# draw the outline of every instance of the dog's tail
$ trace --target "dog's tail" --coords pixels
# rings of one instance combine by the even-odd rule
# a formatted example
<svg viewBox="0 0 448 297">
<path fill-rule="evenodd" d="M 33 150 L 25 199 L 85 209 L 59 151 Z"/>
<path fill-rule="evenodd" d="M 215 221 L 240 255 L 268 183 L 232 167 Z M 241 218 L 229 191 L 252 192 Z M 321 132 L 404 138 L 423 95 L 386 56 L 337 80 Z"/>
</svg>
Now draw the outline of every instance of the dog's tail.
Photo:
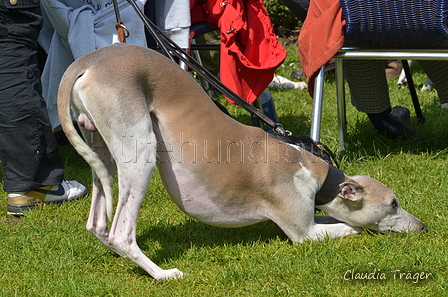
<svg viewBox="0 0 448 297">
<path fill-rule="evenodd" d="M 61 124 L 67 138 L 76 150 L 86 161 L 92 168 L 101 182 L 105 194 L 106 202 L 106 212 L 108 220 L 112 221 L 113 203 L 113 196 L 112 183 L 105 165 L 87 143 L 83 140 L 74 126 L 71 115 L 71 94 L 76 80 L 85 74 L 86 69 L 80 69 L 76 67 L 69 67 L 63 76 L 59 87 L 58 96 L 58 111 Z"/>
</svg>

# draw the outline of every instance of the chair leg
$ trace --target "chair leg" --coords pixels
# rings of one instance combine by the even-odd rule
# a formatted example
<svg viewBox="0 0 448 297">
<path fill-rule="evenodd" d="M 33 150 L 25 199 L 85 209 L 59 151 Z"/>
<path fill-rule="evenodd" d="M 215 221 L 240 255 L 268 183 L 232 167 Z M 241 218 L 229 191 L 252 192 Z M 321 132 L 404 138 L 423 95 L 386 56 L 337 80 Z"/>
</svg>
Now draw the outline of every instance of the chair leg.
<svg viewBox="0 0 448 297">
<path fill-rule="evenodd" d="M 336 59 L 335 68 L 336 73 L 335 77 L 336 83 L 337 110 L 338 114 L 338 133 L 339 145 L 338 150 L 341 151 L 345 150 L 346 129 L 347 125 L 346 118 L 346 112 L 345 91 L 344 84 L 343 63 L 343 59 Z"/>
<path fill-rule="evenodd" d="M 321 67 L 321 68 L 318 74 L 315 79 L 313 99 L 312 114 L 311 122 L 310 137 L 315 141 L 319 141 L 320 135 L 320 125 L 322 114 L 322 107 L 323 93 L 324 83 L 325 65 Z"/>
<path fill-rule="evenodd" d="M 412 100 L 418 121 L 423 124 L 426 120 L 422 112 L 418 98 L 410 69 L 409 64 L 407 60 L 402 60 L 402 63 L 403 67 L 406 77 Z"/>
</svg>

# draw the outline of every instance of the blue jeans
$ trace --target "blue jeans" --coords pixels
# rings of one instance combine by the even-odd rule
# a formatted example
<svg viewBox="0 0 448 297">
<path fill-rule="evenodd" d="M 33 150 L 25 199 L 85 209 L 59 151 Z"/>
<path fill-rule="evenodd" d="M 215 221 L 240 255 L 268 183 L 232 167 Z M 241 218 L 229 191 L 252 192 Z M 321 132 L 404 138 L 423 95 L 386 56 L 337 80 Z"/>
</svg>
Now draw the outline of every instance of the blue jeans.
<svg viewBox="0 0 448 297">
<path fill-rule="evenodd" d="M 17 5 L 11 5 L 9 0 L 0 0 L 0 159 L 2 163 L 4 186 L 5 192 L 24 191 L 30 191 L 40 186 L 61 184 L 63 176 L 63 163 L 58 146 L 53 134 L 47 112 L 45 102 L 41 96 L 40 72 L 37 61 L 37 38 L 42 25 L 39 5 L 30 0 L 23 1 L 19 0 Z"/>
</svg>

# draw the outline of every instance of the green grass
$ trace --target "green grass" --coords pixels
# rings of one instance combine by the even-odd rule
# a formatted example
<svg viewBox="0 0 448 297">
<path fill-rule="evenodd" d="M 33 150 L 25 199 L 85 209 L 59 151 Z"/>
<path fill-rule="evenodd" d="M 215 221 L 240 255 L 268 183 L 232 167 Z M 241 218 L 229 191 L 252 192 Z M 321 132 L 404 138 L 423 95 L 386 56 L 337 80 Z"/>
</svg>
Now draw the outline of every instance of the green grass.
<svg viewBox="0 0 448 297">
<path fill-rule="evenodd" d="M 364 174 L 377 178 L 395 191 L 403 207 L 428 225 L 429 231 L 425 233 L 377 234 L 369 232 L 345 238 L 293 245 L 269 222 L 238 229 L 221 229 L 202 224 L 181 213 L 171 201 L 163 188 L 158 173 L 154 175 L 138 220 L 138 242 L 149 258 L 165 269 L 177 267 L 187 275 L 183 279 L 164 282 L 155 281 L 130 261 L 116 256 L 85 230 L 90 201 L 89 197 L 60 205 L 48 205 L 27 213 L 24 218 L 9 217 L 4 211 L 0 215 L 0 296 L 388 296 L 447 296 L 448 182 L 447 175 L 448 111 L 441 111 L 436 92 L 418 93 L 427 122 L 424 126 L 413 121 L 416 137 L 406 142 L 386 140 L 375 132 L 364 114 L 358 113 L 349 103 L 347 108 L 348 122 L 347 150 L 338 156 L 341 168 L 349 175 Z M 311 99 L 306 90 L 272 90 L 281 123 L 295 134 L 309 134 L 311 107 Z M 321 140 L 334 150 L 337 149 L 337 119 L 333 75 L 328 73 L 326 79 Z M 71 147 L 63 147 L 67 177 L 91 185 L 90 169 Z M 390 80 L 390 86 L 393 105 L 401 104 L 413 110 L 408 90 L 395 88 L 396 80 Z M 295 47 L 291 47 L 285 65 L 277 70 L 279 74 L 288 78 L 292 70 L 300 67 Z M 250 117 L 241 108 L 226 104 L 232 115 L 242 122 L 250 123 Z M 416 281 L 401 279 L 398 270 L 413 276 L 421 272 L 430 273 L 428 279 Z M 383 273 L 386 279 L 357 280 L 350 277 L 352 273 L 374 273 L 377 278 Z M 417 87 L 423 83 L 424 75 L 415 64 L 414 69 Z"/>
</svg>

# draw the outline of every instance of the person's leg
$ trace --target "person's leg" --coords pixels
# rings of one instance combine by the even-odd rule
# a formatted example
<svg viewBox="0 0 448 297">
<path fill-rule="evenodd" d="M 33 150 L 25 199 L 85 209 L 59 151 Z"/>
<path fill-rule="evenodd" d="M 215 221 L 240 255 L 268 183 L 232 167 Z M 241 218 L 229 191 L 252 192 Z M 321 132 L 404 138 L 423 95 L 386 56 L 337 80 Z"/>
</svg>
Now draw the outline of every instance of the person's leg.
<svg viewBox="0 0 448 297">
<path fill-rule="evenodd" d="M 406 108 L 397 106 L 392 109 L 390 102 L 389 93 L 385 71 L 384 61 L 366 60 L 344 60 L 344 74 L 350 89 L 351 101 L 358 111 L 367 113 L 370 121 L 377 130 L 384 133 L 389 137 L 393 139 L 401 137 L 405 139 L 414 135 L 414 132 L 409 128 L 410 116 L 409 112 Z"/>
<path fill-rule="evenodd" d="M 28 191 L 43 185 L 52 185 L 61 184 L 63 177 L 63 162 L 49 123 L 45 102 L 41 96 L 40 73 L 37 56 L 37 38 L 42 22 L 39 6 L 24 9 L 1 7 L 0 13 L 5 22 L 4 28 L 0 28 L 0 76 L 0 157 L 2 161 L 4 177 L 4 190 L 8 192 L 17 191 Z"/>
<path fill-rule="evenodd" d="M 421 60 L 417 62 L 419 62 L 423 69 L 434 84 L 438 94 L 441 104 L 448 104 L 448 82 L 447 78 L 448 70 L 448 61 L 425 60 Z"/>
<path fill-rule="evenodd" d="M 86 187 L 76 182 L 71 182 L 63 180 L 64 171 L 62 158 L 51 128 L 45 103 L 41 95 L 40 74 L 37 58 L 37 39 L 42 21 L 38 5 L 29 5 L 25 8 L 13 7 L 8 9 L 3 1 L 0 5 L 0 19 L 5 20 L 0 27 L 0 158 L 3 170 L 4 189 L 8 193 L 8 213 L 21 214 L 22 207 L 33 206 L 41 202 L 67 200 L 76 198 L 85 193 Z"/>
<path fill-rule="evenodd" d="M 63 174 L 63 162 L 50 126 L 44 100 L 40 97 L 39 73 L 35 51 L 19 43 L 13 47 L 11 42 L 7 45 L 0 43 L 0 103 L 2 112 L 0 114 L 0 156 L 3 165 L 4 179 L 4 190 L 8 192 L 17 191 L 28 191 L 43 185 L 55 185 L 62 182 Z"/>
<path fill-rule="evenodd" d="M 419 60 L 418 62 L 431 80 L 433 82 L 438 93 L 439 99 L 444 109 L 448 109 L 448 83 L 447 79 L 448 69 L 448 61 L 444 60 L 440 61 L 434 60 Z M 434 45 L 434 48 L 444 48 L 448 47 L 448 41 L 443 41 Z"/>
<path fill-rule="evenodd" d="M 389 92 L 385 72 L 384 62 L 375 60 L 344 60 L 344 75 L 350 88 L 351 101 L 358 111 L 367 113 L 378 114 L 385 111 L 391 107 L 390 103 Z"/>
</svg>

